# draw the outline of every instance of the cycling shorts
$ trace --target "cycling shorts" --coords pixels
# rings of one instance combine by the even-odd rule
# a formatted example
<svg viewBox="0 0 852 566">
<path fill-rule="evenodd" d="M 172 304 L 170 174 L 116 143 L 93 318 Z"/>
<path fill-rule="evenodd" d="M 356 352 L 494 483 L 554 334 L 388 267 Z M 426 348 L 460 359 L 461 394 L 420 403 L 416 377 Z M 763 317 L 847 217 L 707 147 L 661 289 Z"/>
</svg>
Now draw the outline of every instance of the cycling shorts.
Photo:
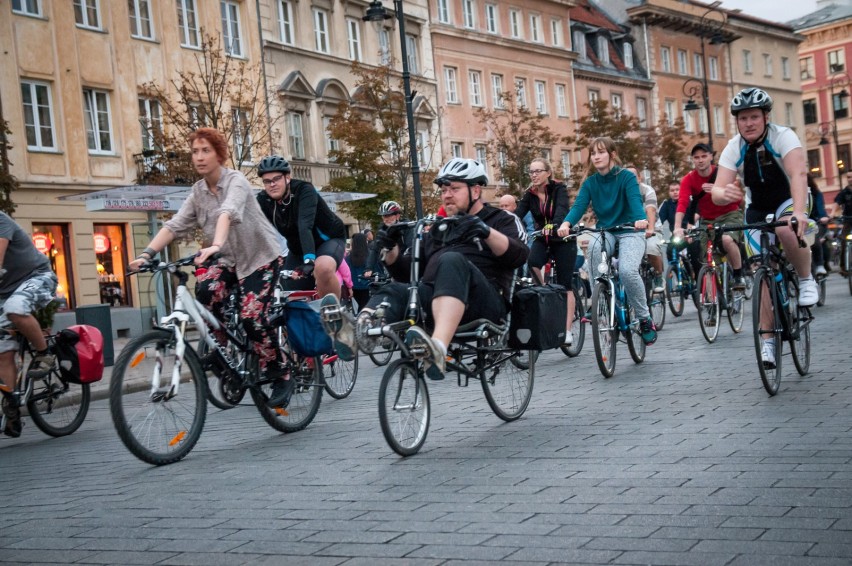
<svg viewBox="0 0 852 566">
<path fill-rule="evenodd" d="M 791 197 L 785 201 L 774 211 L 768 211 L 755 209 L 751 207 L 746 209 L 745 218 L 746 223 L 757 223 L 767 221 L 767 217 L 772 216 L 774 220 L 793 215 L 793 201 Z M 761 253 L 760 238 L 761 230 L 747 230 L 745 233 L 745 245 L 747 256 L 752 257 Z M 808 246 L 813 245 L 815 241 L 817 232 L 817 223 L 808 217 L 804 238 Z M 806 216 L 810 214 L 813 204 L 811 196 L 808 195 L 805 212 Z M 773 231 L 768 234 L 770 243 L 775 243 L 775 235 Z"/>
</svg>

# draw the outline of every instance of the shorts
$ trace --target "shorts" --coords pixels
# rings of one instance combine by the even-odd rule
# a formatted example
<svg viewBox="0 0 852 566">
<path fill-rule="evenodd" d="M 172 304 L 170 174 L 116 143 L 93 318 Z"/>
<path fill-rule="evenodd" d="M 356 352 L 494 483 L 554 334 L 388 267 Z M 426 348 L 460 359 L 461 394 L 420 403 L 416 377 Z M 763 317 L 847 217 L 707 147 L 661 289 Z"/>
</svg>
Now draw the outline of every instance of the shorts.
<svg viewBox="0 0 852 566">
<path fill-rule="evenodd" d="M 706 220 L 702 218 L 700 222 L 702 227 L 712 224 L 727 225 L 731 226 L 743 224 L 743 212 L 740 210 L 735 210 L 718 216 L 714 219 L 705 221 Z M 735 242 L 740 242 L 742 232 L 726 232 Z M 706 249 L 706 233 L 701 234 L 702 249 Z"/>
<path fill-rule="evenodd" d="M 655 233 L 652 237 L 646 239 L 646 254 L 654 256 L 662 257 L 664 253 L 663 245 L 661 242 L 661 238 L 659 233 Z"/>
<path fill-rule="evenodd" d="M 7 313 L 22 315 L 31 314 L 47 305 L 54 299 L 58 281 L 57 277 L 53 272 L 37 273 L 20 284 L 13 293 L 4 299 L 0 299 L 0 328 L 8 328 L 13 326 L 7 317 Z M 12 336 L 5 334 L 0 334 L 0 353 L 17 350 L 18 342 Z"/>
<path fill-rule="evenodd" d="M 746 209 L 745 216 L 746 223 L 755 223 L 766 222 L 768 217 L 772 216 L 777 220 L 793 214 L 793 203 L 792 198 L 785 200 L 775 211 L 760 210 L 750 207 Z M 747 230 L 745 233 L 745 245 L 747 256 L 752 257 L 761 253 L 760 236 L 762 231 L 758 230 Z M 817 231 L 817 223 L 808 217 L 804 238 L 810 247 L 814 243 Z M 806 206 L 805 214 L 809 215 L 812 209 L 812 200 L 809 194 Z M 775 239 L 774 231 L 768 234 L 770 243 L 774 243 Z"/>
</svg>

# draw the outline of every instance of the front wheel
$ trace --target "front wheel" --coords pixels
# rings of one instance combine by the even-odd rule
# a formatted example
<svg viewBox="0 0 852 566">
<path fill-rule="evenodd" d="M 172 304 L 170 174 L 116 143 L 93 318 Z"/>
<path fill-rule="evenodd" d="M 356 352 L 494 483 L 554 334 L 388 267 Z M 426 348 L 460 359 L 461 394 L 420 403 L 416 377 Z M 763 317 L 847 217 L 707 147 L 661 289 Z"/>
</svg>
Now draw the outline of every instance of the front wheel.
<svg viewBox="0 0 852 566">
<path fill-rule="evenodd" d="M 429 429 L 431 408 L 428 390 L 422 371 L 418 371 L 417 361 L 400 359 L 390 364 L 383 375 L 379 391 L 378 405 L 381 428 L 388 445 L 400 456 L 409 456 L 418 452 L 424 443 Z"/>
<path fill-rule="evenodd" d="M 720 313 L 720 303 L 715 270 L 704 265 L 700 270 L 698 279 L 699 307 L 699 322 L 702 333 L 708 343 L 712 343 L 716 340 L 719 331 Z"/>
<path fill-rule="evenodd" d="M 34 380 L 32 393 L 27 402 L 27 409 L 34 423 L 41 431 L 50 436 L 57 437 L 65 436 L 73 433 L 81 426 L 87 414 L 90 402 L 90 384 L 69 383 L 62 381 L 55 370 L 42 379 Z"/>
<path fill-rule="evenodd" d="M 609 378 L 614 374 L 616 359 L 617 333 L 612 322 L 610 304 L 611 296 L 608 283 L 597 282 L 592 293 L 592 333 L 596 359 L 599 369 L 604 377 Z"/>
<path fill-rule="evenodd" d="M 669 265 L 665 275 L 665 295 L 670 311 L 675 317 L 679 317 L 683 314 L 685 299 L 685 293 L 683 289 L 683 285 L 678 275 L 676 267 Z"/>
<path fill-rule="evenodd" d="M 186 344 L 182 361 L 176 354 L 176 341 L 174 333 L 164 330 L 153 330 L 129 341 L 122 350 L 113 369 L 110 385 L 110 407 L 113 423 L 120 438 L 129 451 L 141 460 L 154 465 L 165 465 L 181 460 L 191 451 L 200 437 L 206 417 L 206 376 L 194 351 Z M 172 385 L 173 377 L 177 377 L 177 386 Z"/>
<path fill-rule="evenodd" d="M 734 333 L 740 333 L 743 327 L 746 298 L 743 290 L 733 288 L 733 279 L 732 270 L 727 270 L 726 301 L 726 308 L 729 324 Z"/>
<path fill-rule="evenodd" d="M 511 358 L 522 355 L 523 351 L 499 351 L 494 353 L 486 359 L 499 361 L 495 366 L 482 371 L 478 374 L 486 399 L 491 409 L 498 417 L 507 422 L 515 420 L 522 416 L 529 404 L 533 390 L 534 378 L 535 359 L 529 356 L 530 351 L 526 351 L 527 357 L 533 361 L 527 364 L 527 368 L 519 368 L 517 364 L 510 363 Z"/>
<path fill-rule="evenodd" d="M 650 315 L 658 331 L 662 330 L 665 324 L 666 314 L 666 300 L 663 292 L 652 292 L 649 295 L 647 302 Z"/>
<path fill-rule="evenodd" d="M 355 356 L 352 361 L 345 361 L 335 354 L 323 357 L 323 379 L 326 392 L 335 399 L 343 399 L 349 396 L 353 389 L 357 378 L 358 370 L 358 356 Z"/>
<path fill-rule="evenodd" d="M 778 392 L 781 381 L 783 341 L 779 316 L 775 309 L 777 304 L 776 290 L 774 278 L 766 267 L 760 267 L 754 276 L 753 317 L 754 341 L 758 367 L 762 383 L 768 394 L 774 396 Z M 767 339 L 773 339 L 775 345 L 774 358 L 765 362 L 763 360 L 763 342 Z M 770 313 L 770 327 L 764 327 L 761 323 L 761 310 Z"/>
<path fill-rule="evenodd" d="M 818 286 L 818 292 L 819 290 L 817 306 L 824 306 L 826 301 L 827 281 L 827 276 L 823 275 L 816 278 Z"/>
<path fill-rule="evenodd" d="M 578 290 L 574 288 L 573 292 L 575 297 L 575 307 L 571 330 L 572 337 L 572 341 L 571 345 L 563 345 L 559 347 L 565 355 L 569 357 L 576 357 L 582 350 L 585 338 L 585 325 L 583 320 L 585 313 L 585 306 Z"/>
</svg>

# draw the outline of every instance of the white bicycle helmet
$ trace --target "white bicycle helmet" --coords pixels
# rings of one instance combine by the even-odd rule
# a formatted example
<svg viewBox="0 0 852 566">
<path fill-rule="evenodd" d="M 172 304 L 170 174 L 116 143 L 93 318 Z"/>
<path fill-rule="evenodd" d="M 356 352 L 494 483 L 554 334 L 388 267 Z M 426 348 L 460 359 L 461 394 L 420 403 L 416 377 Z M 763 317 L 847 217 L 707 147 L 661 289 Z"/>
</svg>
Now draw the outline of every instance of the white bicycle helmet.
<svg viewBox="0 0 852 566">
<path fill-rule="evenodd" d="M 469 185 L 487 185 L 488 181 L 485 168 L 481 162 L 471 159 L 457 158 L 453 158 L 444 165 L 440 170 L 434 182 L 440 186 L 453 181 L 465 182 Z"/>
<path fill-rule="evenodd" d="M 756 87 L 749 87 L 742 90 L 733 97 L 730 106 L 730 111 L 732 115 L 736 117 L 740 111 L 753 108 L 758 108 L 768 112 L 772 111 L 773 103 L 772 99 L 768 93 L 761 89 Z"/>
<path fill-rule="evenodd" d="M 401 206 L 395 201 L 390 200 L 382 203 L 377 213 L 381 216 L 386 216 L 396 214 L 400 214 L 402 210 Z"/>
</svg>

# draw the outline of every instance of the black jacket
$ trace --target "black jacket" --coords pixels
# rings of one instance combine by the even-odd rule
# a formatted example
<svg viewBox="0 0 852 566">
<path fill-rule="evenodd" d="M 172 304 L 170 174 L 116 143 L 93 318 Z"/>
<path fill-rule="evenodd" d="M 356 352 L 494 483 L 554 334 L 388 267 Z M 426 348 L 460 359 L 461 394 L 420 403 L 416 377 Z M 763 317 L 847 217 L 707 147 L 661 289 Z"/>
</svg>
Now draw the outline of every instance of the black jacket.
<svg viewBox="0 0 852 566">
<path fill-rule="evenodd" d="M 527 212 L 531 212 L 536 230 L 540 230 L 547 224 L 553 224 L 557 227 L 563 222 L 570 208 L 570 201 L 566 185 L 560 181 L 551 179 L 546 186 L 545 192 L 546 196 L 544 205 L 542 207 L 540 197 L 532 192 L 531 188 L 526 190 L 519 202 L 515 214 L 522 219 Z"/>
</svg>

